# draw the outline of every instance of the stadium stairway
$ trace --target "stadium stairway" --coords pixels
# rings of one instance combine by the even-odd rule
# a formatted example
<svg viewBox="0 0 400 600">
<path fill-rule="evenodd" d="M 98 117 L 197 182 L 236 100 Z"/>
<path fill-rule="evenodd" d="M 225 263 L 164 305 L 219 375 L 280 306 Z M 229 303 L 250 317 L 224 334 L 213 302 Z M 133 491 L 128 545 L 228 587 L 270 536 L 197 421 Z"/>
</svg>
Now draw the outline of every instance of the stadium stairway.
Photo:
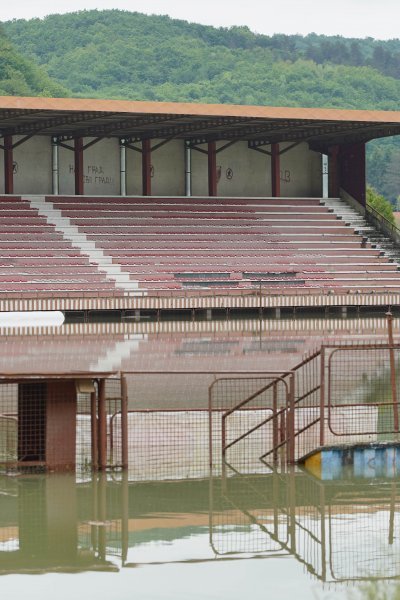
<svg viewBox="0 0 400 600">
<path fill-rule="evenodd" d="M 387 236 L 368 223 L 364 216 L 351 206 L 345 200 L 339 199 L 324 199 L 324 205 L 330 209 L 339 218 L 347 225 L 352 227 L 365 237 L 368 242 L 373 246 L 379 248 L 384 254 L 388 258 L 400 267 L 400 248 Z"/>
<path fill-rule="evenodd" d="M 38 295 L 48 296 L 55 294 L 61 295 L 70 294 L 101 294 L 107 296 L 123 293 L 116 289 L 115 283 L 107 278 L 90 260 L 44 217 L 40 215 L 32 204 L 32 200 L 16 196 L 0 196 L 0 289 L 2 293 L 26 293 L 33 296 Z"/>
</svg>

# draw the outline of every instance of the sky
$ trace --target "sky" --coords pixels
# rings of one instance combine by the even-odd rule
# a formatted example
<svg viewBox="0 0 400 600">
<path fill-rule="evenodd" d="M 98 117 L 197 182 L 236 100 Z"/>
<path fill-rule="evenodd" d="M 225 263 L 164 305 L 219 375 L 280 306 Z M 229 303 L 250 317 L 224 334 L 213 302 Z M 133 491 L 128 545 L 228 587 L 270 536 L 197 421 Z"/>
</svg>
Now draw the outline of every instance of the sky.
<svg viewBox="0 0 400 600">
<path fill-rule="evenodd" d="M 376 39 L 400 38 L 400 0 L 215 0 L 58 0 L 54 2 L 47 0 L 0 0 L 0 21 L 23 18 L 43 17 L 49 14 L 95 9 L 101 10 L 114 8 L 151 14 L 165 14 L 172 17 L 209 25 L 229 27 L 233 25 L 247 25 L 252 31 L 270 35 L 274 33 L 305 34 L 312 32 L 329 35 L 341 35 L 345 37 L 372 37 Z"/>
</svg>

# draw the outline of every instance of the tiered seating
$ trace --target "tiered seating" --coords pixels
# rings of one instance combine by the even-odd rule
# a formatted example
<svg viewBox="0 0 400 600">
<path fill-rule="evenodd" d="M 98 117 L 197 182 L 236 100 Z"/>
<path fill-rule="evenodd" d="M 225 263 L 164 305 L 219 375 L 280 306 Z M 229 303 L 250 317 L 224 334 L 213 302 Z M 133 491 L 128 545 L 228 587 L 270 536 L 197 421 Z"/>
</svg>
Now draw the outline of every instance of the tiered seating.
<svg viewBox="0 0 400 600">
<path fill-rule="evenodd" d="M 69 242 L 65 240 L 63 235 L 34 209 L 30 205 L 29 201 L 21 199 L 21 197 L 0 196 L 0 289 L 2 293 L 6 292 L 40 294 L 98 293 L 108 295 L 117 293 L 114 282 L 107 279 L 104 274 L 94 265 L 90 264 L 88 257 L 83 254 Z"/>
<path fill-rule="evenodd" d="M 139 282 L 139 288 L 149 290 L 190 290 L 197 289 L 238 290 L 263 288 L 263 292 L 312 290 L 355 291 L 381 291 L 400 288 L 400 275 L 397 264 L 391 262 L 369 244 L 353 229 L 347 226 L 317 199 L 197 198 L 120 198 L 50 197 L 46 200 L 101 249 L 134 280 Z"/>
</svg>

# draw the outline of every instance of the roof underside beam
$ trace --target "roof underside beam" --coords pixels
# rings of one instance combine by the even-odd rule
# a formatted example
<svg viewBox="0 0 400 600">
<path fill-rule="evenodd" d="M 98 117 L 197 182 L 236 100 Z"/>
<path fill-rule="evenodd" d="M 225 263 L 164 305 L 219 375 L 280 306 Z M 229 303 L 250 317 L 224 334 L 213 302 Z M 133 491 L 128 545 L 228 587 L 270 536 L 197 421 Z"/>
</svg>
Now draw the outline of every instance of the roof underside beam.
<svg viewBox="0 0 400 600">
<path fill-rule="evenodd" d="M 369 141 L 376 138 L 400 135 L 400 124 L 388 122 L 314 119 L 245 117 L 220 115 L 214 116 L 160 113 L 129 113 L 105 111 L 66 111 L 3 109 L 0 112 L 0 137 L 20 135 L 24 136 L 41 135 L 57 137 L 61 140 L 71 140 L 81 137 L 103 138 L 110 137 L 125 139 L 130 143 L 152 139 L 183 139 L 195 145 L 219 141 L 246 141 L 256 148 L 258 142 L 264 144 L 307 141 L 314 146 L 320 145 L 324 147 L 334 144 L 342 144 Z"/>
<path fill-rule="evenodd" d="M 136 131 L 132 137 L 132 141 L 141 141 L 147 139 L 181 138 L 189 140 L 193 138 L 193 134 L 200 135 L 202 132 L 217 135 L 219 140 L 221 134 L 218 131 L 224 132 L 228 126 L 230 131 L 232 128 L 255 121 L 254 119 L 244 119 L 233 117 L 221 117 L 212 119 L 188 121 L 188 117 L 182 117 L 182 119 L 186 119 L 186 123 L 175 123 L 168 127 L 163 127 Z"/>
<path fill-rule="evenodd" d="M 49 136 L 51 134 L 48 130 L 66 130 L 69 126 L 73 126 L 81 123 L 103 118 L 110 113 L 88 113 L 67 113 L 50 118 L 31 119 L 24 123 L 22 119 L 18 119 L 16 124 L 4 128 L 3 125 L 2 116 L 0 113 L 0 130 L 3 135 L 17 135 L 40 134 L 47 131 Z"/>
</svg>

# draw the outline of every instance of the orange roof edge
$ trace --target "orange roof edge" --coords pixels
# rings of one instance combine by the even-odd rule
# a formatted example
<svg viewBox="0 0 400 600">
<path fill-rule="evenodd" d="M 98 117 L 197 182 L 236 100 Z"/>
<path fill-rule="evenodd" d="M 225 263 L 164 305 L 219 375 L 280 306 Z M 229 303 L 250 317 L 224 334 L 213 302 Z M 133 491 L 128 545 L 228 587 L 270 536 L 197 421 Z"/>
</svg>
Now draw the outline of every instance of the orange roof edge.
<svg viewBox="0 0 400 600">
<path fill-rule="evenodd" d="M 212 117 L 220 116 L 227 117 L 271 119 L 292 119 L 372 122 L 381 123 L 400 123 L 400 111 L 384 111 L 319 108 L 281 107 L 217 104 L 160 102 L 67 98 L 57 98 L 0 96 L 0 109 L 79 112 L 99 112 L 145 114 L 165 114 Z"/>
</svg>

